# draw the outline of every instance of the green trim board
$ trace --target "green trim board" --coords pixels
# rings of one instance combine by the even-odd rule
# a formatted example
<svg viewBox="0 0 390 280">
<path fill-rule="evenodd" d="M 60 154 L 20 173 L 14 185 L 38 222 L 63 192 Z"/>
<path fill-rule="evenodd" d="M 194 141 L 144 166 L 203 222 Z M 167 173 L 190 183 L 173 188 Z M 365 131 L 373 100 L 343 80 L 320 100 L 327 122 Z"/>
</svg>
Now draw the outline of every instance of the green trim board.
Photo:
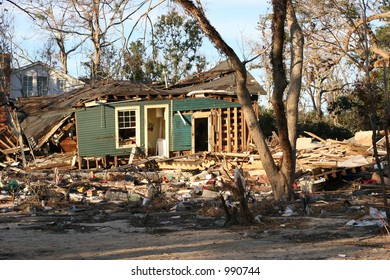
<svg viewBox="0 0 390 280">
<path fill-rule="evenodd" d="M 189 98 L 187 99 L 178 99 L 173 101 L 173 111 L 192 111 L 205 110 L 219 108 L 231 108 L 240 107 L 241 105 L 237 103 L 228 101 L 211 98 Z"/>
</svg>

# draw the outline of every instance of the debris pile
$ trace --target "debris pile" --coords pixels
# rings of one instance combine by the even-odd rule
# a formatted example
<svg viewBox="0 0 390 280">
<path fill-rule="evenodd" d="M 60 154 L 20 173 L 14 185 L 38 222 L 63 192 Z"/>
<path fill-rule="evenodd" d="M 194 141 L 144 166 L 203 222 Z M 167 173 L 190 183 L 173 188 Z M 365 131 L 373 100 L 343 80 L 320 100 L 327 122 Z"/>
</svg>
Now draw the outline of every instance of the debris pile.
<svg viewBox="0 0 390 280">
<path fill-rule="evenodd" d="M 376 198 L 381 195 L 381 181 L 376 171 L 369 148 L 350 141 L 323 140 L 311 134 L 312 138 L 299 138 L 298 143 L 298 165 L 300 169 L 297 173 L 295 188 L 296 199 L 293 203 L 281 204 L 274 204 L 271 188 L 258 156 L 254 154 L 226 153 L 202 153 L 165 159 L 160 157 L 134 159 L 132 163 L 118 168 L 85 170 L 79 170 L 70 168 L 60 169 L 64 166 L 72 166 L 73 154 L 63 154 L 35 161 L 36 171 L 32 166 L 28 173 L 16 166 L 11 168 L 4 163 L 0 178 L 0 212 L 21 212 L 28 215 L 44 215 L 56 213 L 84 213 L 92 216 L 97 213 L 138 209 L 143 213 L 150 211 L 160 211 L 166 213 L 196 212 L 197 217 L 219 216 L 218 224 L 223 225 L 240 218 L 237 213 L 241 211 L 240 194 L 236 185 L 242 185 L 241 197 L 244 197 L 253 213 L 253 221 L 263 225 L 265 215 L 275 215 L 280 217 L 307 216 L 323 216 L 335 211 L 355 215 L 347 225 L 351 226 L 368 225 L 385 226 L 386 215 L 372 220 L 374 210 L 381 205 Z M 340 194 L 343 186 L 348 188 L 346 197 L 334 197 Z M 274 158 L 278 160 L 278 149 L 274 146 Z M 366 202 L 360 201 L 366 198 Z"/>
</svg>

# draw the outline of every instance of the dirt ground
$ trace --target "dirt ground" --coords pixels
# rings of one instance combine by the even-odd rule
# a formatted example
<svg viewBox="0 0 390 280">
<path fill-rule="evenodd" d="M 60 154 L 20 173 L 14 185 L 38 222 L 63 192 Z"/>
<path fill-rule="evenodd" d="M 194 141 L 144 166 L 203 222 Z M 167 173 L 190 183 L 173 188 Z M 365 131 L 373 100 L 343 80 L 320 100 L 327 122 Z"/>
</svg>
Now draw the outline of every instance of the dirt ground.
<svg viewBox="0 0 390 280">
<path fill-rule="evenodd" d="M 309 213 L 304 212 L 299 199 L 292 205 L 276 205 L 266 199 L 250 205 L 255 222 L 247 226 L 224 226 L 225 215 L 218 200 L 198 198 L 185 202 L 159 206 L 158 201 L 152 205 L 144 206 L 132 203 L 116 203 L 110 202 L 95 204 L 75 203 L 77 202 L 58 204 L 48 211 L 32 205 L 22 204 L 12 210 L 6 203 L 0 204 L 0 260 L 19 260 L 86 259 L 90 260 L 137 259 L 148 260 L 193 259 L 226 260 L 230 259 L 251 260 L 316 260 L 339 259 L 390 259 L 390 237 L 386 227 L 375 226 L 359 226 L 347 225 L 351 220 L 362 221 L 369 213 L 370 207 L 380 207 L 381 199 L 374 196 L 353 197 L 351 188 L 330 192 L 318 193 Z M 287 206 L 293 209 L 292 215 L 284 214 Z"/>
</svg>

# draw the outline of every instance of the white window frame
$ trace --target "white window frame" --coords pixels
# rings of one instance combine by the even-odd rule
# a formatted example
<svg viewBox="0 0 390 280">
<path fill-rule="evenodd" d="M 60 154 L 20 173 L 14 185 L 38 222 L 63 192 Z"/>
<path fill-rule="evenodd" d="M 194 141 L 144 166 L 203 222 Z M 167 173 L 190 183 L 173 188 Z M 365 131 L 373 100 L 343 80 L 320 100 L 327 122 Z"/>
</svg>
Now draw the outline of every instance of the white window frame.
<svg viewBox="0 0 390 280">
<path fill-rule="evenodd" d="M 49 79 L 49 77 L 47 76 L 37 76 L 37 95 L 40 96 L 44 96 L 48 95 Z M 43 81 L 46 81 L 46 83 L 43 83 Z"/>
<path fill-rule="evenodd" d="M 33 90 L 34 84 L 33 86 L 34 81 L 33 81 L 34 79 L 32 75 L 30 75 L 24 74 L 22 77 L 22 91 L 24 96 L 29 97 L 27 96 L 32 96 L 34 91 Z M 31 84 L 29 83 L 30 81 L 31 83 Z"/>
<path fill-rule="evenodd" d="M 64 79 L 57 78 L 57 89 L 61 92 L 65 92 L 66 86 L 66 80 Z"/>
<path fill-rule="evenodd" d="M 135 147 L 140 146 L 140 107 L 138 106 L 132 106 L 130 107 L 125 107 L 115 108 L 115 124 L 116 144 L 116 148 L 118 149 Z M 135 119 L 136 117 L 135 124 L 135 128 L 136 132 L 135 139 L 135 143 L 131 143 L 123 145 L 120 145 L 120 141 L 119 132 L 120 128 L 118 127 L 120 126 L 119 121 L 119 112 L 121 112 L 122 111 L 135 111 Z"/>
</svg>

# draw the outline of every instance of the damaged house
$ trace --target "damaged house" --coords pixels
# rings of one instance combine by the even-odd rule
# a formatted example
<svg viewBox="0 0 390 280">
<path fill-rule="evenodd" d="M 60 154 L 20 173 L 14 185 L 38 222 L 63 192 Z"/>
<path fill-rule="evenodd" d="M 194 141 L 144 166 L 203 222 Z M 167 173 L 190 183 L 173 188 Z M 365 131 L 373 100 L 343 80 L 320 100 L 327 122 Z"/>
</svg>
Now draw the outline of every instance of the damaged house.
<svg viewBox="0 0 390 280">
<path fill-rule="evenodd" d="M 77 161 L 79 168 L 89 168 L 93 166 L 119 165 L 127 162 L 132 155 L 141 153 L 149 157 L 156 156 L 165 158 L 202 152 L 235 152 L 247 150 L 250 135 L 235 92 L 235 75 L 226 61 L 207 72 L 192 76 L 169 88 L 127 81 L 100 81 L 67 94 L 47 96 L 19 98 L 18 109 L 19 120 L 26 140 L 25 146 L 30 150 L 31 155 L 61 152 L 72 154 L 73 166 Z M 248 87 L 252 97 L 254 109 L 258 111 L 258 95 L 264 93 L 264 89 L 248 74 Z M 63 160 L 64 165 L 71 164 Z"/>
<path fill-rule="evenodd" d="M 20 128 L 19 117 L 25 117 L 23 110 L 19 110 L 20 107 L 31 102 L 27 107 L 39 103 L 39 107 L 43 107 L 54 99 L 54 94 L 63 94 L 84 86 L 84 82 L 78 80 L 73 77 L 45 64 L 41 62 L 36 62 L 17 69 L 11 69 L 11 54 L 0 54 L 0 69 L 1 87 L 0 94 L 1 98 L 0 127 L 0 154 L 8 161 L 12 159 L 18 160 L 22 157 L 21 150 L 28 151 L 32 148 L 27 144 L 27 141 L 23 141 L 23 132 Z M 27 99 L 25 102 L 16 100 L 22 96 L 26 97 L 35 96 L 33 97 L 44 96 L 44 98 Z"/>
<path fill-rule="evenodd" d="M 11 98 L 34 96 L 44 96 L 54 94 L 60 94 L 72 91 L 83 86 L 85 83 L 77 79 L 42 62 L 35 62 L 16 69 L 12 69 L 10 81 L 11 82 L 10 95 Z"/>
<path fill-rule="evenodd" d="M 11 56 L 8 54 L 0 54 L 0 120 L 0 154 L 6 155 L 14 153 L 20 150 L 18 147 L 18 143 L 20 139 L 15 123 L 13 122 L 14 118 L 13 119 L 14 114 L 12 110 L 10 110 L 10 105 L 9 100 L 11 84 Z"/>
</svg>

